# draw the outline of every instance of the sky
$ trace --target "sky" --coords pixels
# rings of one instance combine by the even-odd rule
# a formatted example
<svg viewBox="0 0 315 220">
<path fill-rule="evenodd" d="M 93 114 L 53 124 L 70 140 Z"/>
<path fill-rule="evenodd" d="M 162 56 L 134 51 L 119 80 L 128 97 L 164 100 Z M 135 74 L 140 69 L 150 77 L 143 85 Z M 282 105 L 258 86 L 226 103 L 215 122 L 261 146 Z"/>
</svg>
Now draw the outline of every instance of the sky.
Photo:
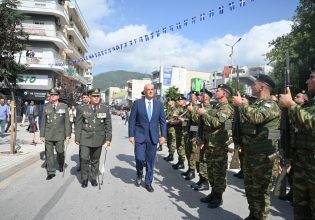
<svg viewBox="0 0 315 220">
<path fill-rule="evenodd" d="M 245 5 L 240 8 L 240 0 L 88 0 L 76 0 L 89 28 L 90 36 L 88 41 L 89 47 L 89 53 L 95 53 L 129 41 L 152 32 L 160 31 L 160 36 L 149 40 L 124 47 L 120 50 L 92 59 L 93 65 L 93 75 L 114 70 L 123 70 L 150 73 L 156 70 L 161 66 L 180 66 L 191 70 L 209 72 L 222 70 L 225 65 L 254 66 L 267 64 L 264 54 L 271 50 L 268 42 L 291 31 L 292 20 L 299 2 L 298 0 L 245 0 Z M 239 38 L 243 38 L 233 46 L 233 60 L 230 55 L 232 47 L 227 45 L 233 45 Z M 228 5 L 233 1 L 236 9 L 230 10 Z M 223 13 L 219 15 L 219 10 L 221 6 L 225 7 Z M 209 11 L 214 10 L 214 16 L 209 18 Z M 167 28 L 167 34 L 162 33 L 163 26 Z M 205 13 L 204 21 L 200 21 L 200 16 Z M 192 23 L 192 17 L 196 17 L 196 23 Z M 175 28 L 180 21 L 181 29 Z M 188 23 L 185 27 L 184 22 L 187 18 Z M 173 25 L 173 32 L 169 29 Z"/>
</svg>

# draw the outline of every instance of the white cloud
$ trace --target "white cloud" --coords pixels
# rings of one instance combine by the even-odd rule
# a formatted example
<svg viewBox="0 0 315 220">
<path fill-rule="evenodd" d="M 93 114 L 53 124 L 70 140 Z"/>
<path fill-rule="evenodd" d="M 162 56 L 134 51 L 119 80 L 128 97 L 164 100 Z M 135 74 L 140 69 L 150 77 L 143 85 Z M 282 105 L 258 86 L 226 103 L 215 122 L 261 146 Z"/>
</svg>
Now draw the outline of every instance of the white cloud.
<svg viewBox="0 0 315 220">
<path fill-rule="evenodd" d="M 234 48 L 233 58 L 234 64 L 254 66 L 267 63 L 264 56 L 270 49 L 268 43 L 277 37 L 287 33 L 291 30 L 291 21 L 282 20 L 281 21 L 255 26 L 248 31 L 240 36 L 235 36 L 227 34 L 221 38 L 212 38 L 202 44 L 186 38 L 179 33 L 175 33 L 161 34 L 159 38 L 155 38 L 147 42 L 137 44 L 98 58 L 92 60 L 95 74 L 107 71 L 120 69 L 150 73 L 161 65 L 166 66 L 183 66 L 190 70 L 203 71 L 207 71 L 222 70 L 223 66 L 231 64 L 231 60 L 229 56 L 231 49 L 224 44 L 233 44 L 238 38 L 242 37 L 242 39 Z M 89 45 L 90 47 L 90 53 L 93 53 L 142 36 L 151 32 L 145 25 L 130 25 L 113 32 L 107 32 L 106 23 L 103 22 L 109 14 L 115 13 L 113 0 L 77 0 L 81 10 L 88 24 L 90 31 Z"/>
</svg>

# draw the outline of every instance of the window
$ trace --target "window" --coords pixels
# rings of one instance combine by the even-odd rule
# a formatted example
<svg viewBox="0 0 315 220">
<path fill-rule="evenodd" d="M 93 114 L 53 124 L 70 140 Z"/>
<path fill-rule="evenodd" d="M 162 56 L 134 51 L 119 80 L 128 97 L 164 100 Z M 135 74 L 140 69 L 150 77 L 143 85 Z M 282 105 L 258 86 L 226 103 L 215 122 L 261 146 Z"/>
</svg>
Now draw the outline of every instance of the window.
<svg viewBox="0 0 315 220">
<path fill-rule="evenodd" d="M 33 24 L 38 25 L 44 25 L 44 22 L 42 21 L 33 21 Z"/>
</svg>

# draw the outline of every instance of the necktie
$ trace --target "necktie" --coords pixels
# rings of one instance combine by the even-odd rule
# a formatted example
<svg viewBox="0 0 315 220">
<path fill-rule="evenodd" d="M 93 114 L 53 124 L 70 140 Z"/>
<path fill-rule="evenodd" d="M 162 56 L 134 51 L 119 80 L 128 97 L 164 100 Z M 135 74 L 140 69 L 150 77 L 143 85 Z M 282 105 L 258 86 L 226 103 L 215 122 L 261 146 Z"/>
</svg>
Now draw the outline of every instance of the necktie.
<svg viewBox="0 0 315 220">
<path fill-rule="evenodd" d="M 96 113 L 96 106 L 93 106 L 93 112 Z"/>
<path fill-rule="evenodd" d="M 147 113 L 149 121 L 151 120 L 151 103 L 149 100 L 148 104 Z"/>
<path fill-rule="evenodd" d="M 54 103 L 53 106 L 54 114 L 56 111 L 56 105 Z"/>
</svg>

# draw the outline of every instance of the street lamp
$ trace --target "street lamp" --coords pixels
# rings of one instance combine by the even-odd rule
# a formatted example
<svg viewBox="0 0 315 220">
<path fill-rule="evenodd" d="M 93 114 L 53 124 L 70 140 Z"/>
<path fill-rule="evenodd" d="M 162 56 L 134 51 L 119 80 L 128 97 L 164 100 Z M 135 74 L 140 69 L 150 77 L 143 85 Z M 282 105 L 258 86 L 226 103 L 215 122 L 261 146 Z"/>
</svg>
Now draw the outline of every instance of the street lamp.
<svg viewBox="0 0 315 220">
<path fill-rule="evenodd" d="M 234 46 L 243 38 L 239 38 L 233 45 L 225 44 L 227 46 L 231 47 L 231 54 L 229 56 L 231 59 L 231 66 L 233 66 L 233 54 L 234 50 L 233 52 Z"/>
</svg>

